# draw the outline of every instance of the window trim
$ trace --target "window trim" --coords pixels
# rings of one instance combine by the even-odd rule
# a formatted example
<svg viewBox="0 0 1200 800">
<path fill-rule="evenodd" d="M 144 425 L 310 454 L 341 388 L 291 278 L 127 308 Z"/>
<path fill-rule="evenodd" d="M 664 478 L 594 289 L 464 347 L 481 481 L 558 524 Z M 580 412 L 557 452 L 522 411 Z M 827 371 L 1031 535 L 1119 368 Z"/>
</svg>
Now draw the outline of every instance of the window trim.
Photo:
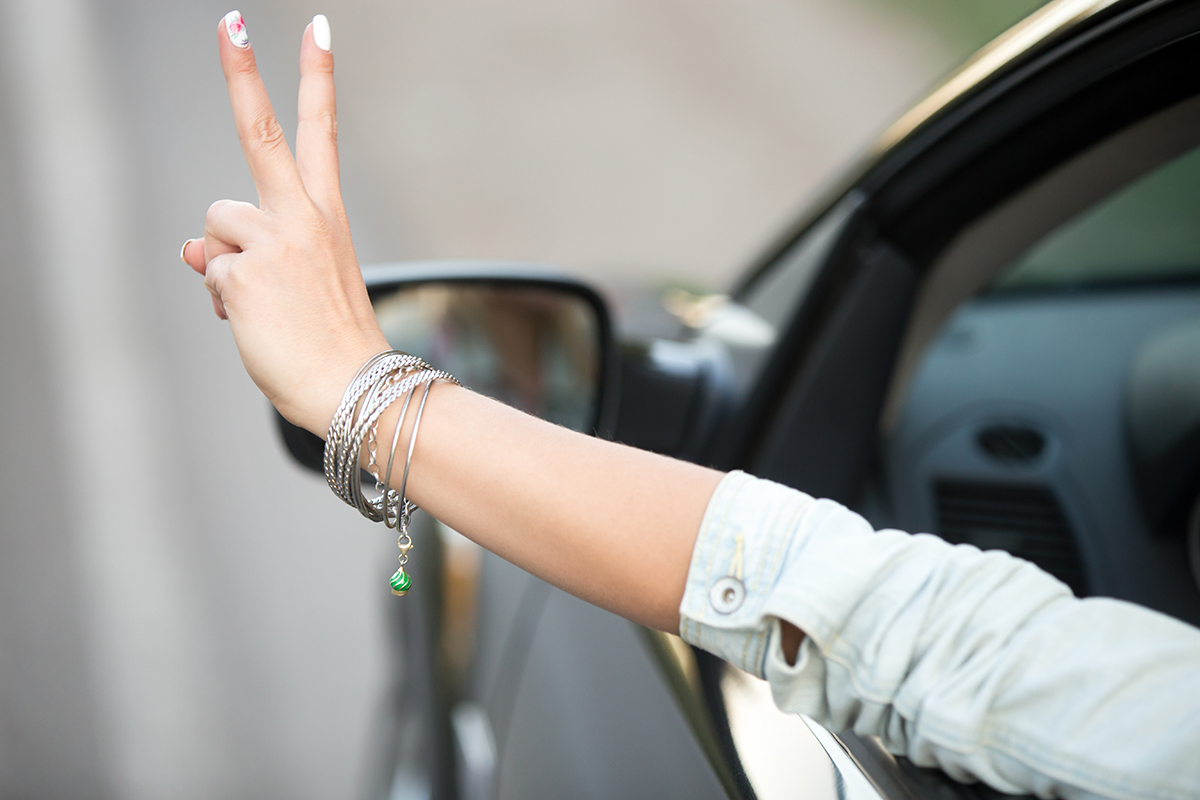
<svg viewBox="0 0 1200 800">
<path fill-rule="evenodd" d="M 881 424 L 885 433 L 894 427 L 908 386 L 923 352 L 956 308 L 985 289 L 1000 273 L 1037 241 L 1080 213 L 1178 157 L 1200 145 L 1200 93 L 1137 122 L 1070 159 L 962 230 L 929 268 L 917 298 L 901 347 Z"/>
</svg>

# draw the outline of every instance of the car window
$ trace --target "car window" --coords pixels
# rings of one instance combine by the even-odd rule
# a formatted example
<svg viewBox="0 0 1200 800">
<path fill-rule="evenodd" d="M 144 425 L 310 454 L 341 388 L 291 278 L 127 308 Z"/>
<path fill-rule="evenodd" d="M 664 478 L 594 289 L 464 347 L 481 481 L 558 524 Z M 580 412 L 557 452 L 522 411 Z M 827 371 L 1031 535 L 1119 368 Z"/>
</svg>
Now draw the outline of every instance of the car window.
<svg viewBox="0 0 1200 800">
<path fill-rule="evenodd" d="M 698 325 L 697 342 L 719 345 L 727 354 L 731 377 L 738 393 L 743 393 L 749 390 L 759 375 L 778 338 L 801 306 L 837 240 L 862 202 L 861 196 L 856 191 L 841 200 L 792 244 L 775 262 L 756 276 L 729 301 L 713 307 Z"/>
<path fill-rule="evenodd" d="M 834 243 L 855 211 L 863 203 L 858 193 L 852 193 L 841 201 L 794 243 L 778 262 L 758 276 L 737 298 L 740 303 L 766 321 L 777 330 L 784 327 L 804 299 L 820 268 L 825 262 Z"/>
<path fill-rule="evenodd" d="M 994 226 L 963 252 L 985 259 L 1023 234 L 1022 227 L 1051 226 L 1032 211 L 1060 213 L 1068 219 L 1038 238 L 1003 269 L 985 292 L 960 302 L 920 356 L 884 448 L 883 501 L 869 496 L 872 521 L 938 534 L 952 542 L 1008 551 L 1049 571 L 1079 594 L 1113 597 L 1141 604 L 1194 624 L 1200 621 L 1200 557 L 1189 561 L 1186 551 L 1188 525 L 1200 526 L 1200 286 L 1200 148 L 1194 146 L 1073 213 L 1044 204 L 1046 197 L 1070 198 L 1070 192 L 1034 187 L 1023 197 L 1028 206 L 1011 205 L 995 214 L 1010 227 Z M 1103 185 L 1105 161 L 1094 159 L 1061 171 L 1082 192 Z M 1139 141 L 1128 137 L 1121 148 L 1105 150 L 1137 165 L 1149 156 L 1128 146 Z M 972 268 L 970 259 L 941 262 L 943 276 Z"/>
<path fill-rule="evenodd" d="M 1200 147 L 1178 157 L 1083 212 L 1044 237 L 999 276 L 991 288 L 994 293 L 1029 290 L 1045 290 L 1176 281 L 1200 281 Z"/>
</svg>

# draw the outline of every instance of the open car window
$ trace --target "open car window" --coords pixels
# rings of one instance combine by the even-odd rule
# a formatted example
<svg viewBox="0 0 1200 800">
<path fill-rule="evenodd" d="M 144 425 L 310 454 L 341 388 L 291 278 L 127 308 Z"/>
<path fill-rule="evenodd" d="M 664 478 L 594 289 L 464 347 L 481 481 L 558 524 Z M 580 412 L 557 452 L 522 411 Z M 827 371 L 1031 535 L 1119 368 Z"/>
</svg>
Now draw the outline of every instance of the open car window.
<svg viewBox="0 0 1200 800">
<path fill-rule="evenodd" d="M 1195 138 L 1196 98 L 1190 98 L 1078 156 L 965 230 L 936 265 L 915 316 L 935 332 L 912 358 L 911 377 L 886 431 L 884 520 L 903 529 L 935 533 L 952 542 L 1010 551 L 1055 575 L 1077 593 L 1130 600 L 1194 624 L 1200 622 L 1200 558 L 1188 556 L 1199 551 L 1200 511 L 1200 191 L 1200 149 Z"/>
<path fill-rule="evenodd" d="M 1181 281 L 1200 282 L 1200 146 L 1180 156 L 1075 216 L 1041 239 L 998 276 L 991 292 L 1085 288 L 1109 285 L 1142 284 Z"/>
</svg>

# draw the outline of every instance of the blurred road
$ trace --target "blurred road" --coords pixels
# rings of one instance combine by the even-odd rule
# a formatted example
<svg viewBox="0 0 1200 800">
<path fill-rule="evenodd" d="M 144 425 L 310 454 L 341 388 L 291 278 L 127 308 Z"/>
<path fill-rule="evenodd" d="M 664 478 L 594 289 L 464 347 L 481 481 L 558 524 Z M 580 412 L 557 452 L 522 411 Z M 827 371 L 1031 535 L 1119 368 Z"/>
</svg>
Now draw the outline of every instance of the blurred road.
<svg viewBox="0 0 1200 800">
<path fill-rule="evenodd" d="M 0 63 L 0 225 L 3 286 L 0 299 L 0 796 L 59 798 L 351 797 L 362 792 L 386 682 L 397 668 L 385 632 L 390 540 L 331 498 L 320 477 L 299 472 L 284 456 L 267 404 L 244 374 L 224 324 L 214 319 L 203 284 L 175 257 L 184 238 L 200 235 L 206 207 L 218 197 L 255 198 L 230 121 L 213 39 L 225 5 L 121 0 L 7 0 L 3 8 L 9 35 Z M 360 1 L 331 4 L 261 0 L 240 7 L 285 129 L 294 126 L 298 36 L 315 11 L 330 15 L 338 66 L 344 189 L 361 261 L 450 256 L 512 257 L 563 264 L 613 288 L 672 280 L 718 288 L 820 183 L 948 66 L 942 50 L 923 30 L 871 0 L 761 0 L 739 3 L 619 0 L 493 3 Z"/>
</svg>

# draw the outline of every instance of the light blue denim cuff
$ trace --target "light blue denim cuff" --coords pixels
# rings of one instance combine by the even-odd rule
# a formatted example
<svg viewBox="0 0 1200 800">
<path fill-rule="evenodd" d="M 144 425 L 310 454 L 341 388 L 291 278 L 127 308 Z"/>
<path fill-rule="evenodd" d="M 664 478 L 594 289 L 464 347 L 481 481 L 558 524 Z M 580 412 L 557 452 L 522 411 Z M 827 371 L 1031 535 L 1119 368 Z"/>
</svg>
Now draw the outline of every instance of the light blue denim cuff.
<svg viewBox="0 0 1200 800">
<path fill-rule="evenodd" d="M 796 490 L 740 472 L 732 472 L 723 479 L 710 499 L 695 545 L 680 610 L 680 635 L 685 641 L 715 654 L 751 674 L 764 679 L 766 659 L 773 620 L 762 612 L 783 566 L 786 554 L 804 513 L 814 502 L 812 497 Z"/>
</svg>

